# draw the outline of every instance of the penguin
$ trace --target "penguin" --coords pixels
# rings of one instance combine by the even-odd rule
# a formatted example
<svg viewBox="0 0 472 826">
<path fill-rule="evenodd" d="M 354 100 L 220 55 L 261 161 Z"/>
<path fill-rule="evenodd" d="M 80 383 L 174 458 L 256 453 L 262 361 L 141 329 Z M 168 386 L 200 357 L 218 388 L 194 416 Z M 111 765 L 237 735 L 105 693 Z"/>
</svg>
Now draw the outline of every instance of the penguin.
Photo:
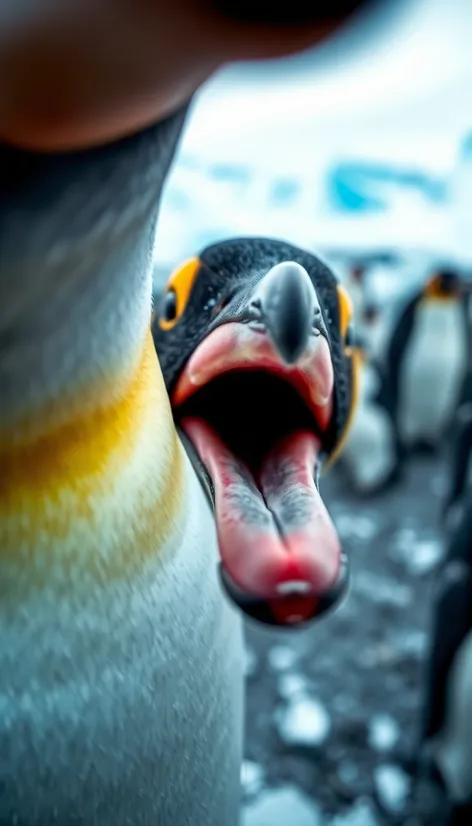
<svg viewBox="0 0 472 826">
<path fill-rule="evenodd" d="M 369 348 L 366 340 L 357 333 L 356 342 L 359 375 L 358 386 L 358 398 L 351 428 L 340 457 L 340 464 L 345 470 L 352 490 L 364 497 L 378 494 L 384 492 L 400 479 L 400 470 L 397 443 L 392 421 L 385 409 L 375 401 L 380 379 L 375 363 L 368 358 Z"/>
<path fill-rule="evenodd" d="M 353 306 L 354 320 L 357 326 L 361 321 L 366 299 L 366 277 L 368 270 L 368 264 L 362 260 L 355 259 L 348 265 L 346 273 L 343 280 L 343 283 L 351 299 Z"/>
<path fill-rule="evenodd" d="M 397 319 L 387 342 L 381 370 L 381 385 L 377 399 L 391 415 L 397 435 L 399 450 L 404 458 L 416 449 L 434 452 L 440 445 L 456 408 L 458 394 L 468 357 L 466 331 L 464 323 L 461 280 L 456 272 L 443 269 L 428 279 L 424 287 L 410 298 Z"/>
<path fill-rule="evenodd" d="M 451 473 L 454 478 L 456 492 L 461 495 L 461 508 L 456 511 L 456 518 L 450 522 L 445 560 L 438 574 L 437 587 L 433 604 L 433 617 L 430 650 L 426 672 L 420 750 L 420 770 L 427 773 L 445 794 L 449 809 L 445 826 L 465 826 L 472 822 L 472 484 L 464 489 L 464 464 L 460 451 L 453 453 Z M 472 445 L 472 416 L 463 421 L 461 449 L 470 460 Z"/>
<path fill-rule="evenodd" d="M 226 596 L 218 576 L 219 546 L 214 512 L 192 458 L 179 434 L 151 332 L 152 261 L 157 214 L 163 183 L 186 118 L 182 110 L 153 127 L 109 145 L 79 152 L 44 155 L 0 146 L 2 185 L 0 196 L 0 616 L 0 822 L 36 826 L 150 826 L 237 826 L 244 720 L 242 614 Z M 252 327 L 263 342 L 264 308 L 276 338 L 295 375 L 306 376 L 305 390 L 316 389 L 323 433 L 294 439 L 293 461 L 300 461 L 300 484 L 281 519 L 293 525 L 292 506 L 305 527 L 301 490 L 306 446 L 315 461 L 318 442 L 332 452 L 349 416 L 349 356 L 344 353 L 345 303 L 333 278 L 310 257 L 283 248 L 283 259 L 298 258 L 298 287 L 283 278 L 279 294 L 274 278 L 261 278 L 280 261 L 271 244 L 266 258 L 248 255 L 238 266 L 258 281 L 259 291 L 227 278 L 224 291 L 213 290 L 221 312 L 252 307 Z M 204 277 L 197 279 L 191 305 L 195 319 L 186 342 L 179 324 L 173 330 L 164 371 L 184 376 L 177 386 L 183 395 L 204 350 L 194 348 L 204 333 L 196 317 L 216 312 L 216 304 L 204 311 Z M 344 567 L 329 522 L 307 478 L 306 503 L 316 502 L 329 553 L 324 557 L 315 541 L 306 580 L 320 584 L 320 601 Z M 301 302 L 290 309 L 311 329 L 301 333 L 290 326 L 287 300 Z M 165 311 L 170 325 L 185 293 L 182 279 L 174 308 L 168 292 Z M 251 517 L 252 499 L 239 501 L 241 521 Z M 309 343 L 316 352 L 308 366 L 298 350 Z M 243 422 L 252 389 L 238 398 Z M 231 262 L 215 262 L 215 277 Z M 266 410 L 265 419 L 270 425 L 278 410 Z M 208 346 L 217 354 L 216 338 L 207 337 Z M 250 582 L 261 580 L 261 570 L 253 571 Z M 231 282 L 235 291 L 234 301 L 226 290 Z M 253 547 L 255 564 L 264 557 Z M 274 350 L 267 346 L 266 355 L 274 361 Z"/>
<path fill-rule="evenodd" d="M 338 602 L 347 587 L 347 562 L 319 492 L 319 476 L 325 464 L 332 464 L 352 421 L 357 383 L 357 361 L 349 342 L 353 308 L 348 295 L 330 270 L 315 256 L 280 240 L 252 237 L 231 239 L 210 246 L 174 270 L 153 315 L 152 333 L 177 425 L 215 511 L 221 561 L 220 578 L 229 598 L 248 616 L 268 624 L 291 624 L 318 615 Z"/>
</svg>

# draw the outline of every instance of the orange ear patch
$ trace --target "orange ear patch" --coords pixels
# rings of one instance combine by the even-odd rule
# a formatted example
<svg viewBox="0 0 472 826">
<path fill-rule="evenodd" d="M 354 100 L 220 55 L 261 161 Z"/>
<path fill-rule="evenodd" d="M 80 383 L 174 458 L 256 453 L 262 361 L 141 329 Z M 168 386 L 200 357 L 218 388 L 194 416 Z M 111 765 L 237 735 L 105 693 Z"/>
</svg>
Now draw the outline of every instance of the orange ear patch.
<svg viewBox="0 0 472 826">
<path fill-rule="evenodd" d="M 344 339 L 349 324 L 352 319 L 353 313 L 353 304 L 348 292 L 341 284 L 337 284 L 338 301 L 339 305 L 340 327 L 341 334 Z"/>
<path fill-rule="evenodd" d="M 175 305 L 172 317 L 166 318 L 163 314 L 159 318 L 159 326 L 164 330 L 168 330 L 172 329 L 182 316 L 184 312 L 199 270 L 201 263 L 199 258 L 191 258 L 179 266 L 171 275 L 168 281 L 162 297 L 162 306 L 165 307 L 166 297 L 172 294 L 175 298 Z"/>
</svg>

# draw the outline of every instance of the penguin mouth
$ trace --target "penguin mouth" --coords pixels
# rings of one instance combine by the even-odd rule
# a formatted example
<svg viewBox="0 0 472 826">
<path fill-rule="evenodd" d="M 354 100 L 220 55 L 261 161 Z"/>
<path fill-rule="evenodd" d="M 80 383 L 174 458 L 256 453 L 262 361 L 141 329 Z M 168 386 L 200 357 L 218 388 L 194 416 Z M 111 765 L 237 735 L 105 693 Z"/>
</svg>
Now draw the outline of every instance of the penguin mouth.
<svg viewBox="0 0 472 826">
<path fill-rule="evenodd" d="M 305 351 L 295 365 L 285 363 L 267 334 L 246 324 L 231 322 L 217 327 L 199 345 L 182 371 L 172 396 L 175 419 L 207 475 L 214 509 L 221 562 L 220 571 L 222 583 L 232 600 L 249 616 L 272 625 L 297 625 L 314 619 L 336 604 L 345 591 L 347 582 L 347 566 L 336 531 L 319 492 L 318 479 L 325 448 L 326 434 L 332 419 L 334 406 L 334 374 L 329 345 L 325 336 L 316 330 L 310 338 Z"/>
</svg>

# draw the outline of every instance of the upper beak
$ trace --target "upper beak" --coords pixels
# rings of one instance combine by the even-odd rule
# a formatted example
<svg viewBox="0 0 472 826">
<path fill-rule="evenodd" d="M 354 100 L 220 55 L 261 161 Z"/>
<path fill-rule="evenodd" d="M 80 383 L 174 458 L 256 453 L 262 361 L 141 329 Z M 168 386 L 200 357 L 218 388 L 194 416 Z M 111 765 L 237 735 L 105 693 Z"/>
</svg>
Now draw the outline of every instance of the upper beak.
<svg viewBox="0 0 472 826">
<path fill-rule="evenodd" d="M 315 288 L 306 270 L 296 262 L 282 262 L 271 269 L 256 286 L 250 305 L 251 319 L 256 322 L 258 327 L 263 326 L 286 364 L 294 364 L 299 360 L 308 347 L 310 335 L 315 335 L 314 322 L 316 317 L 321 318 L 321 312 Z"/>
</svg>

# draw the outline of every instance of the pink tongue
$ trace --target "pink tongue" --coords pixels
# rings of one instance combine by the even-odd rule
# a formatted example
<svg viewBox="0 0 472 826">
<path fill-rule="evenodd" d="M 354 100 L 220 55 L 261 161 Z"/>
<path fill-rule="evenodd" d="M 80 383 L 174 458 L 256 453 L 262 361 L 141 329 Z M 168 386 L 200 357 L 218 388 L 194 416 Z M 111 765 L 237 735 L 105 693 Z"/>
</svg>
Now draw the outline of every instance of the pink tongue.
<svg viewBox="0 0 472 826">
<path fill-rule="evenodd" d="M 262 464 L 256 481 L 248 467 L 233 455 L 209 425 L 200 419 L 188 418 L 182 422 L 183 430 L 191 440 L 212 480 L 215 491 L 216 520 L 220 554 L 224 568 L 236 584 L 244 591 L 264 599 L 272 599 L 287 593 L 319 596 L 331 588 L 336 581 L 340 570 L 341 552 L 338 536 L 314 482 L 313 474 L 320 445 L 315 436 L 307 431 L 296 432 L 274 446 Z"/>
</svg>

